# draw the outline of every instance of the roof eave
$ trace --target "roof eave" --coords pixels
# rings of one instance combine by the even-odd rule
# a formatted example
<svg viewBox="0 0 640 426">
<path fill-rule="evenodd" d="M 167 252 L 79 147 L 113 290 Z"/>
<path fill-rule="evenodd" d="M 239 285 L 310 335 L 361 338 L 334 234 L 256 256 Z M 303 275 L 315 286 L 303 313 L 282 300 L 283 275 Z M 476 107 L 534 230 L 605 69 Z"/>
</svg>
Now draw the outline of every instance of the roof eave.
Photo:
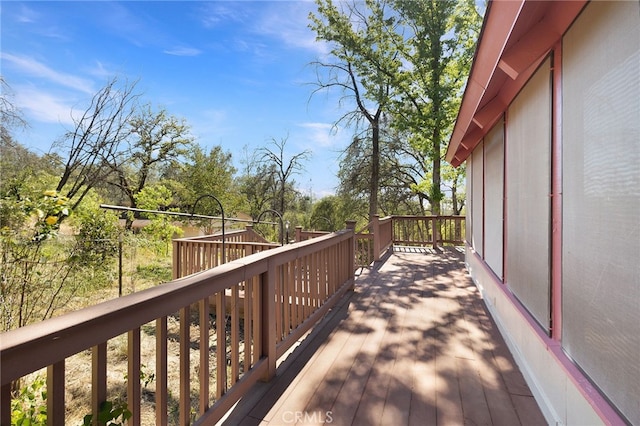
<svg viewBox="0 0 640 426">
<path fill-rule="evenodd" d="M 588 0 L 543 2 L 532 0 L 493 0 L 488 6 L 470 74 L 447 151 L 445 159 L 455 167 L 464 162 L 482 138 L 500 118 L 502 114 L 542 61 L 568 28 L 586 4 Z M 532 23 L 526 16 L 533 11 L 540 15 L 541 19 Z"/>
</svg>

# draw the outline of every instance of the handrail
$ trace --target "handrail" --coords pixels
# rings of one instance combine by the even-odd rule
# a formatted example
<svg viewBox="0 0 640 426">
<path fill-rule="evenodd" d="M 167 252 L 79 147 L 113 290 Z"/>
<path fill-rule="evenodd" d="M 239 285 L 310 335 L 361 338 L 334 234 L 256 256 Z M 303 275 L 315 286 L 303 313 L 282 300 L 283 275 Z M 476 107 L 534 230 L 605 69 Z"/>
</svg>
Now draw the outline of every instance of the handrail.
<svg viewBox="0 0 640 426">
<path fill-rule="evenodd" d="M 356 232 L 356 266 L 367 268 L 377 261 L 391 248 L 395 245 L 412 246 L 431 246 L 436 247 L 443 244 L 451 244 L 460 245 L 464 244 L 465 216 L 404 216 L 396 215 L 380 218 L 376 215 L 361 231 Z M 368 229 L 368 233 L 363 232 Z"/>
<path fill-rule="evenodd" d="M 11 382 L 47 366 L 47 420 L 53 424 L 65 424 L 65 359 L 84 350 L 92 351 L 92 381 L 90 402 L 95 417 L 107 394 L 107 341 L 126 332 L 128 336 L 127 350 L 128 378 L 140 378 L 141 366 L 140 336 L 142 326 L 155 321 L 156 355 L 156 424 L 168 425 L 167 346 L 167 317 L 180 312 L 179 343 L 180 349 L 179 424 L 189 424 L 191 416 L 190 339 L 189 334 L 192 306 L 198 306 L 199 344 L 198 392 L 200 396 L 197 406 L 198 422 L 214 423 L 260 379 L 269 379 L 275 375 L 276 360 L 323 316 L 354 283 L 354 234 L 353 228 L 310 240 L 258 253 L 139 292 L 4 333 L 0 341 L 0 413 L 0 424 L 10 424 Z M 140 425 L 141 380 L 128 380 L 127 385 L 127 404 L 133 415 L 127 424 Z M 212 297 L 215 301 L 215 363 L 210 363 L 210 310 Z M 214 391 L 210 381 L 215 381 L 215 402 L 211 404 L 210 394 Z M 231 301 L 228 310 L 225 301 L 227 294 Z M 244 337 L 240 338 L 240 331 L 244 326 Z"/>
<path fill-rule="evenodd" d="M 443 244 L 463 245 L 465 241 L 465 216 L 448 215 L 411 216 L 395 215 L 382 218 L 375 215 L 367 225 L 356 231 L 356 253 L 355 266 L 361 268 L 367 268 L 377 261 L 394 245 L 409 246 L 418 246 L 422 247 L 431 246 L 435 248 Z M 297 239 L 314 238 L 317 234 L 313 232 L 304 231 L 299 226 L 296 230 Z"/>
</svg>

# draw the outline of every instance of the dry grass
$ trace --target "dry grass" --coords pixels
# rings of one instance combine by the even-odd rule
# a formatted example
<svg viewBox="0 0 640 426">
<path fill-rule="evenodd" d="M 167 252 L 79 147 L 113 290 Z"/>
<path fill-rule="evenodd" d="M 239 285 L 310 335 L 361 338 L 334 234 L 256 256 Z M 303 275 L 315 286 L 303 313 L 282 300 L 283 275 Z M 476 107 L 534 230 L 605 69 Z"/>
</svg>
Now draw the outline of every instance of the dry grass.
<svg viewBox="0 0 640 426">
<path fill-rule="evenodd" d="M 66 425 L 82 425 L 84 416 L 91 413 L 90 397 L 91 393 L 91 350 L 86 350 L 67 359 L 65 363 L 65 383 Z M 164 281 L 143 271 L 160 271 L 157 275 L 170 276 L 171 266 L 171 252 L 164 256 L 157 256 L 154 252 L 137 248 L 126 253 L 123 265 L 122 294 L 125 295 L 157 285 Z M 107 377 L 108 401 L 126 401 L 127 349 L 127 334 L 109 340 L 107 347 Z M 111 285 L 92 292 L 81 297 L 75 297 L 66 305 L 66 309 L 56 312 L 56 316 L 119 297 L 119 285 L 116 279 Z M 170 389 L 178 389 L 179 375 L 178 318 L 171 315 L 168 319 L 169 334 L 168 351 L 168 365 Z M 141 341 L 141 359 L 143 374 L 147 377 L 155 376 L 155 322 L 142 326 Z M 155 380 L 151 380 L 142 391 L 142 424 L 155 424 Z M 195 371 L 198 367 L 198 356 L 197 351 L 192 350 L 191 362 L 192 374 L 196 379 L 192 393 L 197 395 L 197 375 Z M 177 425 L 177 396 L 173 398 L 170 391 L 170 422 Z M 26 376 L 21 383 L 21 387 L 25 386 L 38 376 L 46 377 L 46 368 Z M 191 326 L 191 341 L 197 341 L 200 327 L 196 324 Z M 175 390 L 172 395 L 178 395 Z"/>
<path fill-rule="evenodd" d="M 65 425 L 82 425 L 84 416 L 91 413 L 91 350 L 86 350 L 67 359 L 65 363 L 66 382 L 65 387 L 66 418 Z M 141 420 L 142 424 L 155 424 L 155 369 L 156 340 L 155 321 L 141 326 L 141 363 L 142 377 Z M 114 402 L 127 402 L 127 334 L 112 338 L 107 344 L 107 400 Z M 168 415 L 170 424 L 178 424 L 179 384 L 180 379 L 179 350 L 179 318 L 177 314 L 168 317 L 168 381 L 169 399 Z M 144 253 L 138 250 L 135 260 L 128 259 L 125 265 L 125 272 L 123 282 L 123 295 L 161 284 L 158 280 L 135 272 L 148 265 L 153 265 L 150 269 L 165 268 L 171 272 L 171 253 L 160 259 L 149 253 Z M 191 414 L 198 412 L 199 390 L 199 352 L 200 328 L 198 322 L 198 313 L 193 310 L 190 325 L 190 349 Z M 67 312 L 89 306 L 118 297 L 118 284 L 116 280 L 110 287 L 93 292 L 85 297 L 73 299 L 68 305 Z M 216 376 L 216 356 L 217 339 L 214 325 L 210 329 L 209 365 L 210 371 L 210 389 L 215 390 Z M 46 377 L 46 370 L 41 370 L 26 377 L 23 383 L 28 383 L 37 375 Z M 243 348 L 243 332 L 241 328 L 241 360 Z M 215 397 L 211 395 L 209 405 L 213 405 Z"/>
<path fill-rule="evenodd" d="M 66 385 L 67 425 L 81 425 L 83 417 L 91 412 L 90 404 L 91 380 L 91 351 L 85 351 L 67 360 L 67 381 Z M 144 380 L 155 376 L 155 323 L 150 323 L 142 326 L 141 339 L 141 359 L 143 378 L 142 383 L 141 418 L 142 424 L 155 424 L 155 378 L 145 385 Z M 121 335 L 109 341 L 107 347 L 108 369 L 107 373 L 108 401 L 126 401 L 127 395 L 126 383 L 127 367 L 127 335 Z M 178 424 L 178 393 L 179 379 L 179 319 L 172 315 L 168 320 L 168 352 L 169 424 Z M 199 326 L 193 321 L 190 327 L 191 408 L 192 414 L 198 411 L 199 383 L 198 379 L 199 363 Z M 210 330 L 210 364 L 212 372 L 210 379 L 212 389 L 215 389 L 215 355 L 216 341 L 215 330 Z M 210 406 L 215 401 L 211 397 Z"/>
</svg>

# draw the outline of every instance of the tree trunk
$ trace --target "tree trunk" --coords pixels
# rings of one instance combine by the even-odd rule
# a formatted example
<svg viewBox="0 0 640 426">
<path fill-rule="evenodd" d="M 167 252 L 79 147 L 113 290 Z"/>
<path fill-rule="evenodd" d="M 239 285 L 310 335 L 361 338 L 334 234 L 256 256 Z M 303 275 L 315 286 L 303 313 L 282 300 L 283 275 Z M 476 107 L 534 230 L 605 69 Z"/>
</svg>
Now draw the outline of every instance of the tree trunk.
<svg viewBox="0 0 640 426">
<path fill-rule="evenodd" d="M 377 120 L 371 123 L 372 127 L 372 150 L 371 169 L 370 190 L 369 213 L 369 220 L 370 222 L 377 213 L 378 207 L 378 200 L 380 157 L 380 133 L 379 124 Z"/>
</svg>

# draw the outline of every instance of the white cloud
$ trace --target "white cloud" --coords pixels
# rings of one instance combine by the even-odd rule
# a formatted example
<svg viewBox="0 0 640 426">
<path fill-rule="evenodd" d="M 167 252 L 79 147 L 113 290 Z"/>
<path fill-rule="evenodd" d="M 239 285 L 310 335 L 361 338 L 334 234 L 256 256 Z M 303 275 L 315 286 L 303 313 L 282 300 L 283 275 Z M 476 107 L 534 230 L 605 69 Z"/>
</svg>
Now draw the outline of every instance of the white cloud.
<svg viewBox="0 0 640 426">
<path fill-rule="evenodd" d="M 229 113 L 223 109 L 208 109 L 186 114 L 187 120 L 192 127 L 192 133 L 197 137 L 200 144 L 206 146 L 211 146 L 219 144 L 220 139 L 232 134 L 234 128 L 229 118 Z"/>
<path fill-rule="evenodd" d="M 91 75 L 100 78 L 111 78 L 118 73 L 108 69 L 102 62 L 96 60 L 95 65 L 84 70 Z"/>
<path fill-rule="evenodd" d="M 297 2 L 269 2 L 270 6 L 265 14 L 256 22 L 255 31 L 261 34 L 271 36 L 280 39 L 287 46 L 309 50 L 321 55 L 326 55 L 329 49 L 326 43 L 316 41 L 316 34 L 308 27 L 309 21 L 308 16 L 311 11 L 315 9 L 315 3 L 303 1 Z"/>
<path fill-rule="evenodd" d="M 247 18 L 248 14 L 247 11 L 241 3 L 237 2 L 214 2 L 208 3 L 199 11 L 199 18 L 202 24 L 206 28 L 213 28 L 224 22 L 244 22 Z M 229 5 L 233 5 L 233 7 L 229 7 Z"/>
<path fill-rule="evenodd" d="M 333 125 L 328 123 L 312 122 L 300 123 L 298 126 L 308 130 L 306 137 L 314 147 L 325 148 L 332 148 L 342 146 L 342 136 L 339 128 L 337 128 Z"/>
<path fill-rule="evenodd" d="M 38 15 L 34 10 L 24 5 L 21 5 L 20 12 L 17 16 L 17 21 L 21 23 L 33 23 L 37 21 Z"/>
<path fill-rule="evenodd" d="M 72 115 L 71 117 L 72 109 L 71 105 L 53 95 L 29 86 L 16 87 L 15 94 L 15 101 L 17 106 L 28 115 L 39 121 L 50 123 L 57 123 L 73 125 Z"/>
<path fill-rule="evenodd" d="M 70 88 L 89 94 L 94 94 L 95 92 L 92 81 L 84 78 L 57 71 L 51 68 L 31 57 L 14 55 L 3 52 L 0 55 L 1 61 L 8 61 L 21 72 L 28 74 L 32 76 L 45 79 L 62 86 Z"/>
<path fill-rule="evenodd" d="M 201 55 L 202 51 L 198 49 L 190 47 L 174 47 L 176 48 L 164 50 L 164 53 L 167 54 L 177 56 L 196 56 Z"/>
</svg>

